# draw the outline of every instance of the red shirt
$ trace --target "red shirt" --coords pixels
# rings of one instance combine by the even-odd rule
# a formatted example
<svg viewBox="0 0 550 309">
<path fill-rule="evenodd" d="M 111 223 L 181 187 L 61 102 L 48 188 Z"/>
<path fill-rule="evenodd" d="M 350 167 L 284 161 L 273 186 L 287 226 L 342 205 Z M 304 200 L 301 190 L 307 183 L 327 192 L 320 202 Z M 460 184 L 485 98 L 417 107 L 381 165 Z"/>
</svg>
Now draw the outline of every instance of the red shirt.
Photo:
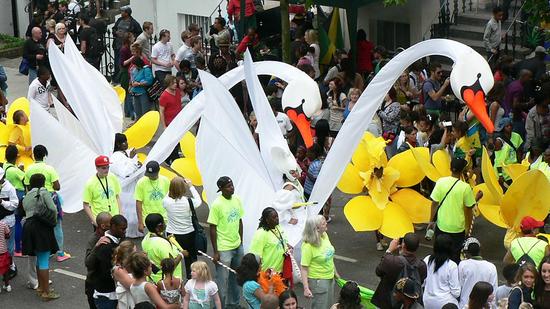
<svg viewBox="0 0 550 309">
<path fill-rule="evenodd" d="M 241 1 L 239 0 L 230 0 L 227 9 L 228 14 L 234 16 L 237 21 L 240 19 L 240 10 Z M 252 16 L 255 12 L 255 6 L 253 0 L 246 0 L 245 11 L 245 16 L 247 17 Z"/>
<path fill-rule="evenodd" d="M 159 105 L 164 108 L 164 113 L 165 125 L 168 126 L 182 109 L 181 102 L 181 97 L 182 97 L 180 89 L 176 87 L 175 95 L 173 95 L 166 90 L 162 93 L 159 99 Z"/>
<path fill-rule="evenodd" d="M 257 33 L 253 39 L 251 38 L 247 35 L 244 37 L 238 46 L 236 50 L 239 54 L 245 52 L 248 45 L 250 42 L 253 48 L 259 44 L 259 38 Z"/>
<path fill-rule="evenodd" d="M 366 40 L 362 41 L 357 41 L 357 71 L 360 73 L 371 72 L 373 71 L 372 60 L 372 53 L 374 46 L 372 42 Z"/>
</svg>

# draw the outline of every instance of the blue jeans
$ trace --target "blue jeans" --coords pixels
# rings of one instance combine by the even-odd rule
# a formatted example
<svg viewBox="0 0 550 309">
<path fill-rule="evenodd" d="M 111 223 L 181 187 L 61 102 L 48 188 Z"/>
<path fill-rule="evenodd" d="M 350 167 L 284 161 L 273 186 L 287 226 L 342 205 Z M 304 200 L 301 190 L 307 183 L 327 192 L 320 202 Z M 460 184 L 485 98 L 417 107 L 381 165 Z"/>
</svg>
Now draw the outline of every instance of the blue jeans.
<svg viewBox="0 0 550 309">
<path fill-rule="evenodd" d="M 150 110 L 151 106 L 148 96 L 145 92 L 144 94 L 138 95 L 134 95 L 133 97 L 133 101 L 134 109 L 136 116 L 136 120 L 137 120 L 146 113 Z"/>
<path fill-rule="evenodd" d="M 112 300 L 106 297 L 102 296 L 98 296 L 97 298 L 94 298 L 94 301 L 97 309 L 116 309 L 117 307 L 118 301 L 116 300 Z"/>
<path fill-rule="evenodd" d="M 237 283 L 235 274 L 216 264 L 216 283 L 217 283 L 222 304 L 222 308 L 239 305 L 241 289 Z M 220 262 L 234 269 L 235 269 L 240 265 L 243 254 L 243 247 L 242 243 L 238 248 L 227 251 L 219 251 L 220 255 Z"/>
<path fill-rule="evenodd" d="M 28 77 L 28 81 L 29 85 L 31 84 L 33 80 L 37 78 L 37 70 L 35 69 L 29 68 Z"/>
<path fill-rule="evenodd" d="M 134 108 L 132 96 L 127 92 L 124 103 L 124 112 L 126 117 L 133 117 L 134 115 Z"/>
</svg>

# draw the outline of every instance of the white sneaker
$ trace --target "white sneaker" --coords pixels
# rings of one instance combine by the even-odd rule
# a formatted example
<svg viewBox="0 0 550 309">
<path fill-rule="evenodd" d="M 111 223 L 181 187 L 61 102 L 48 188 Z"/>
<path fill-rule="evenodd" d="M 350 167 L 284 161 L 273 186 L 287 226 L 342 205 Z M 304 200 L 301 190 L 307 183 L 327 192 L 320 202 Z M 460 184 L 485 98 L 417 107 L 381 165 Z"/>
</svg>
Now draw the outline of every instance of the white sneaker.
<svg viewBox="0 0 550 309">
<path fill-rule="evenodd" d="M 34 290 L 36 290 L 37 289 L 39 285 L 38 282 L 34 283 L 29 281 L 27 283 L 27 288 Z"/>
<path fill-rule="evenodd" d="M 4 290 L 8 292 L 8 293 L 12 291 L 12 289 L 11 285 L 7 284 L 9 285 L 3 287 Z"/>
</svg>

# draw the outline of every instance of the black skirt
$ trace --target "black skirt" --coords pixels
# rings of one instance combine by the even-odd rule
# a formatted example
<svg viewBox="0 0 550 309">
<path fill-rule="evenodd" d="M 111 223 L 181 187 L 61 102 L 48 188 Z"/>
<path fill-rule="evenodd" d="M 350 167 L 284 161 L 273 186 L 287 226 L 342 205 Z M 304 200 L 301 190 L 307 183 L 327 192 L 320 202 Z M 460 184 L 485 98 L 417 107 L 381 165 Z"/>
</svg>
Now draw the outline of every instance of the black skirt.
<svg viewBox="0 0 550 309">
<path fill-rule="evenodd" d="M 33 217 L 27 219 L 23 227 L 22 244 L 23 245 L 22 250 L 24 255 L 35 256 L 37 252 L 49 251 L 52 255 L 58 251 L 58 245 L 54 233 L 54 228 L 48 226 L 44 224 L 39 220 Z"/>
</svg>

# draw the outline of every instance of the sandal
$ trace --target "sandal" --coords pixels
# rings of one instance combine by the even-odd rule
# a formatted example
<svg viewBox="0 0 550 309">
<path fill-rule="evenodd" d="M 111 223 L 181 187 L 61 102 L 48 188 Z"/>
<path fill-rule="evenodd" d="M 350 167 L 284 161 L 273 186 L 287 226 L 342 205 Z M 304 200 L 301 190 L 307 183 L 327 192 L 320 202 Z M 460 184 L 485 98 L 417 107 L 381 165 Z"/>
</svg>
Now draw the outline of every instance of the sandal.
<svg viewBox="0 0 550 309">
<path fill-rule="evenodd" d="M 48 301 L 57 299 L 61 296 L 60 295 L 52 290 L 48 291 L 50 292 L 45 292 L 40 295 L 43 301 Z"/>
</svg>

